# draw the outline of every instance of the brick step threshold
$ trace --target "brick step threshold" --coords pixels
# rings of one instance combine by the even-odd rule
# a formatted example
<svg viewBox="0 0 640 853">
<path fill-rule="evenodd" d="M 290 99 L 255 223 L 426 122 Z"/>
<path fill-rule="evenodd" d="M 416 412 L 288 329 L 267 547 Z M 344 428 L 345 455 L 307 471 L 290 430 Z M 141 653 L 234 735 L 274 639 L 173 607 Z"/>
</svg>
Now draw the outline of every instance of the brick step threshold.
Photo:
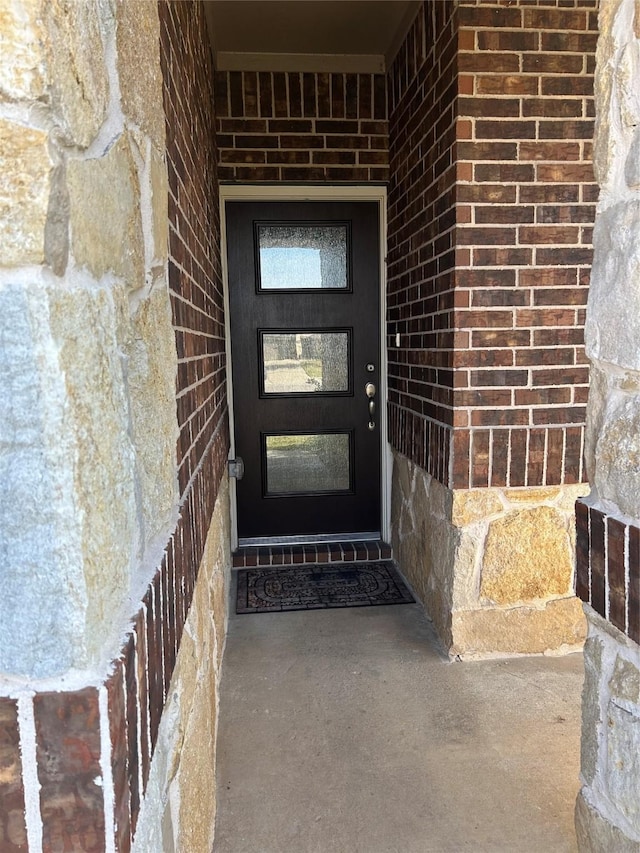
<svg viewBox="0 0 640 853">
<path fill-rule="evenodd" d="M 297 545 L 279 545 L 242 547 L 232 554 L 232 564 L 234 568 L 304 564 L 354 562 L 371 562 L 391 559 L 391 546 L 379 540 L 351 542 L 351 541 Z"/>
</svg>

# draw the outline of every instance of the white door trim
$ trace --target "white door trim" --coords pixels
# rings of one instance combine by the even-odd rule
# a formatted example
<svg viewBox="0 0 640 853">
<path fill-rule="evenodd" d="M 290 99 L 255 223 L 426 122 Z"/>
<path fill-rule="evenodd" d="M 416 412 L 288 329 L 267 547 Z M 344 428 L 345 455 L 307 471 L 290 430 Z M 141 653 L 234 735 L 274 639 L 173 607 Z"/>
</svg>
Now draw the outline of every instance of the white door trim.
<svg viewBox="0 0 640 853">
<path fill-rule="evenodd" d="M 235 442 L 233 400 L 233 379 L 232 372 L 228 282 L 225 201 L 317 201 L 321 200 L 342 201 L 372 201 L 378 203 L 379 216 L 380 254 L 380 395 L 379 419 L 381 441 L 381 536 L 387 543 L 391 540 L 391 480 L 392 458 L 388 437 L 387 406 L 386 297 L 387 189 L 382 185 L 344 186 L 335 185 L 307 186 L 273 185 L 224 185 L 220 186 L 221 246 L 225 317 L 225 339 L 227 371 L 227 394 L 229 410 L 230 440 L 230 459 L 235 459 Z M 238 545 L 235 479 L 230 478 L 231 546 L 235 550 Z"/>
</svg>

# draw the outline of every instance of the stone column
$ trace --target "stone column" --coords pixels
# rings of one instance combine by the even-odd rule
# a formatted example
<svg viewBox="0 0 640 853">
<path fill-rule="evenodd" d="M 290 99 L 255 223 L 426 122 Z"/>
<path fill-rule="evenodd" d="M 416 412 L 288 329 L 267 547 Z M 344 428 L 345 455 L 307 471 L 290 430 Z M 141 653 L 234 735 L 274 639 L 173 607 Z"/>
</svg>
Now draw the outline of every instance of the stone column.
<svg viewBox="0 0 640 853">
<path fill-rule="evenodd" d="M 114 812 L 120 822 L 121 802 L 112 778 L 125 763 L 126 740 L 110 713 L 124 681 L 108 680 L 136 610 L 176 525 L 178 514 L 175 384 L 177 359 L 167 281 L 168 194 L 157 3 L 15 0 L 0 7 L 0 482 L 0 577 L 0 850 L 113 849 Z"/>
<path fill-rule="evenodd" d="M 580 850 L 628 852 L 640 850 L 640 6 L 639 0 L 604 0 L 600 12 L 600 37 L 597 58 L 595 168 L 601 191 L 594 238 L 595 251 L 585 331 L 587 353 L 591 361 L 592 385 L 589 399 L 585 458 L 592 490 L 590 496 L 577 504 L 578 538 L 578 592 L 584 602 L 590 630 L 585 652 L 581 773 L 583 786 L 577 801 L 576 824 Z"/>
</svg>

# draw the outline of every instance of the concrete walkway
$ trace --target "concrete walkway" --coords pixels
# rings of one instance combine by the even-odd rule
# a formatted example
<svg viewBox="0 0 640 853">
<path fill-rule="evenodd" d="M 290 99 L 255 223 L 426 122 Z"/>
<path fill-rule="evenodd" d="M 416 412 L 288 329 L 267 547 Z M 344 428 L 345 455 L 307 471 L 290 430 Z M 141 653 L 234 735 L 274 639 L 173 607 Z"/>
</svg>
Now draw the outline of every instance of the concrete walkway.
<svg viewBox="0 0 640 853">
<path fill-rule="evenodd" d="M 218 747 L 218 822 L 214 853 L 455 853 L 462 851 L 541 853 L 576 850 L 573 826 L 573 808 L 578 787 L 580 696 L 583 674 L 581 656 L 530 658 L 461 663 L 448 663 L 435 641 L 431 627 L 418 604 L 276 614 L 232 616 L 224 664 Z"/>
</svg>

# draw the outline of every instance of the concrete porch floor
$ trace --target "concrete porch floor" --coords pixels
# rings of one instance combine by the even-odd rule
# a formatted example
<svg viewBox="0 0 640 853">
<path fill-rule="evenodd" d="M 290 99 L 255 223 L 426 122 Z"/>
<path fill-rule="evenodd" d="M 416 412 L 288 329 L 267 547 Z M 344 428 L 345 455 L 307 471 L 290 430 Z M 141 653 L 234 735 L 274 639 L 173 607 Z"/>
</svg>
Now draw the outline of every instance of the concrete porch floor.
<svg viewBox="0 0 640 853">
<path fill-rule="evenodd" d="M 572 813 L 578 788 L 580 700 L 583 672 L 581 655 L 451 663 L 444 657 L 421 607 L 417 604 L 231 617 L 223 673 L 218 744 L 218 819 L 214 853 L 347 853 L 456 853 L 460 851 L 508 851 L 512 853 L 576 850 Z"/>
</svg>

